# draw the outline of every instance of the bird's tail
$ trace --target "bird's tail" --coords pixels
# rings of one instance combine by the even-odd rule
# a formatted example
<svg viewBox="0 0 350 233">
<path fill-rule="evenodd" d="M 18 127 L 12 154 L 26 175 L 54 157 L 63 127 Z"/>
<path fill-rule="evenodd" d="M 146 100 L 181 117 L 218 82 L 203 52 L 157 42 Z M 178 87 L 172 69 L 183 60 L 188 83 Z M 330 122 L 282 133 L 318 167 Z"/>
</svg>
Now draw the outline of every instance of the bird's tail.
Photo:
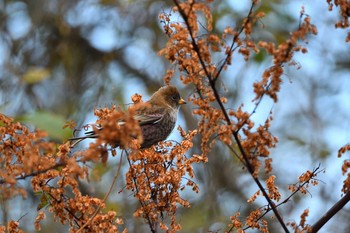
<svg viewBox="0 0 350 233">
<path fill-rule="evenodd" d="M 69 138 L 69 139 L 67 140 L 71 142 L 70 147 L 71 148 L 75 147 L 77 144 L 86 139 L 93 139 L 98 137 L 98 133 L 97 135 L 94 131 L 90 131 L 85 133 L 86 134 L 85 136 Z"/>
</svg>

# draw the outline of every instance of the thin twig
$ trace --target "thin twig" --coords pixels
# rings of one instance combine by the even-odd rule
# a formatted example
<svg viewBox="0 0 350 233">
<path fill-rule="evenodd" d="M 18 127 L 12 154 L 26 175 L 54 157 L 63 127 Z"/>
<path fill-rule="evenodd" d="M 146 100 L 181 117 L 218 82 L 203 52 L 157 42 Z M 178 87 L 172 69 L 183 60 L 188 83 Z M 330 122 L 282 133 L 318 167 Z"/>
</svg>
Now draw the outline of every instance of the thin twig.
<svg viewBox="0 0 350 233">
<path fill-rule="evenodd" d="M 233 37 L 231 46 L 230 47 L 230 51 L 227 55 L 223 63 L 218 69 L 216 74 L 214 78 L 214 80 L 218 80 L 217 79 L 220 75 L 223 69 L 228 62 L 231 56 L 232 56 L 232 51 L 233 53 L 235 43 L 237 39 L 242 33 L 243 32 L 245 27 L 246 27 L 253 12 L 253 9 L 255 4 L 252 2 L 250 9 L 246 17 L 247 20 L 244 23 L 236 35 Z"/>
<path fill-rule="evenodd" d="M 290 195 L 281 202 L 275 206 L 277 208 L 286 203 L 297 193 L 301 190 L 301 188 L 305 186 L 307 184 L 318 174 L 323 171 L 325 170 L 323 169 L 319 171 L 320 165 L 320 163 L 313 171 L 310 176 L 310 179 L 309 179 L 305 181 L 300 185 L 298 186 L 296 190 L 291 193 Z M 267 208 L 264 213 L 257 218 L 257 222 L 258 221 L 261 219 L 268 213 L 273 209 L 268 205 Z M 250 228 L 250 226 L 246 226 L 248 227 L 243 228 L 243 230 L 246 230 Z M 232 228 L 228 231 L 229 232 L 230 232 Z"/>
<path fill-rule="evenodd" d="M 239 155 L 236 151 L 236 149 L 235 151 L 233 147 L 232 149 L 232 146 L 226 143 L 225 144 L 229 149 L 240 161 L 244 166 L 245 164 L 245 163 L 242 158 L 240 155 L 239 157 Z"/>
<path fill-rule="evenodd" d="M 75 215 L 69 208 L 65 207 L 63 207 L 65 211 L 67 211 L 74 219 L 74 221 L 77 225 L 79 228 L 79 218 L 76 216 Z M 59 203 L 63 200 L 57 200 L 51 193 L 47 193 L 50 197 L 58 203 Z"/>
</svg>

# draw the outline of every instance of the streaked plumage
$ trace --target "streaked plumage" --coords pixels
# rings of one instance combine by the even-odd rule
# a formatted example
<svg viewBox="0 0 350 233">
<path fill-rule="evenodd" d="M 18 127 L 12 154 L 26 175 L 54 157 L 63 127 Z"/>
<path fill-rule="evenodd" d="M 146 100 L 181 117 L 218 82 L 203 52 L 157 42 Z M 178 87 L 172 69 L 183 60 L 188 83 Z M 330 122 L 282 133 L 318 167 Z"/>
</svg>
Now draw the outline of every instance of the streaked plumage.
<svg viewBox="0 0 350 233">
<path fill-rule="evenodd" d="M 146 148 L 150 147 L 155 144 L 166 139 L 170 134 L 174 128 L 176 123 L 178 112 L 180 105 L 187 103 L 181 98 L 177 88 L 173 86 L 165 86 L 160 88 L 157 92 L 155 92 L 147 102 L 139 104 L 136 108 L 134 118 L 139 121 L 139 124 L 141 128 L 143 137 L 143 143 L 141 144 L 141 148 Z M 85 139 L 90 138 L 96 138 L 99 136 L 93 131 L 88 131 L 85 136 L 72 138 L 68 140 L 72 141 L 71 147 L 74 147 L 78 143 Z"/>
</svg>

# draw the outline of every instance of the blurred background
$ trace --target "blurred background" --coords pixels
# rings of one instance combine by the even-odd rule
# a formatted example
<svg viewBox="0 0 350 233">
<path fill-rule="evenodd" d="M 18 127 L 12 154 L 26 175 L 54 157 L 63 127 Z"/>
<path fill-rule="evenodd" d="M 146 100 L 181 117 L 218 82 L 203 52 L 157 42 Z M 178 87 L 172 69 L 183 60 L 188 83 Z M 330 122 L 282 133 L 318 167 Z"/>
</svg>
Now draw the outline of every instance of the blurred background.
<svg viewBox="0 0 350 233">
<path fill-rule="evenodd" d="M 31 129 L 40 128 L 47 131 L 51 140 L 61 143 L 72 135 L 71 130 L 61 128 L 66 121 L 75 120 L 79 126 L 94 122 L 93 112 L 95 108 L 131 103 L 131 96 L 135 93 L 141 94 L 145 100 L 164 83 L 163 78 L 168 68 L 177 69 L 156 53 L 167 44 L 167 36 L 163 33 L 158 14 L 171 12 L 171 1 L 95 0 L 46 0 L 24 1 L 0 0 L 0 112 L 27 124 Z M 302 5 L 318 29 L 318 35 L 308 37 L 308 53 L 294 56 L 301 68 L 287 67 L 278 104 L 265 97 L 253 118 L 257 124 L 264 122 L 271 110 L 273 114 L 272 133 L 279 138 L 279 144 L 272 152 L 274 174 L 278 177 L 276 182 L 285 198 L 289 194 L 286 186 L 297 182 L 298 176 L 307 170 L 312 170 L 320 164 L 326 171 L 319 175 L 320 185 L 309 189 L 310 193 L 303 198 L 298 194 L 280 209 L 286 221 L 299 221 L 300 214 L 307 208 L 311 211 L 307 222 L 312 224 L 341 197 L 342 180 L 341 167 L 343 159 L 336 158 L 338 149 L 350 141 L 350 45 L 345 43 L 346 31 L 334 28 L 334 24 L 339 18 L 337 11 L 329 12 L 326 0 L 317 2 L 303 1 L 272 0 L 260 2 L 259 9 L 267 16 L 257 23 L 253 37 L 257 41 L 261 39 L 278 43 L 288 38 L 290 32 L 298 27 Z M 198 195 L 187 189 L 181 194 L 190 200 L 192 208 L 179 210 L 177 219 L 183 228 L 182 232 L 223 232 L 229 222 L 229 216 L 240 210 L 242 218 L 251 210 L 265 204 L 261 196 L 253 206 L 245 201 L 258 190 L 250 176 L 222 144 L 217 144 L 209 157 L 209 163 L 195 166 L 197 184 L 201 187 Z M 252 83 L 259 80 L 264 70 L 272 65 L 271 58 L 262 52 L 254 55 L 247 63 L 238 53 L 234 55 L 232 65 L 222 76 L 220 90 L 229 100 L 227 107 L 235 109 L 243 102 L 245 111 L 254 109 Z M 135 219 L 131 217 L 138 204 L 132 197 L 131 193 L 123 189 L 124 175 L 128 167 L 124 166 L 118 184 L 106 205 L 123 217 L 130 232 L 149 232 L 142 219 Z M 39 197 L 29 192 L 28 199 L 15 198 L 9 202 L 1 202 L 0 213 L 1 224 L 11 219 L 20 220 L 20 225 L 28 232 L 35 232 L 32 224 L 36 215 L 36 207 Z M 228 26 L 239 28 L 250 7 L 250 1 L 238 1 L 225 0 L 212 3 L 214 31 L 220 33 Z M 115 171 L 118 159 L 110 159 L 107 168 L 97 164 L 93 173 L 100 174 L 90 184 L 82 183 L 83 192 L 102 198 L 106 192 Z M 345 232 L 349 228 L 350 206 L 346 207 L 319 232 Z M 190 103 L 182 108 L 178 123 L 186 129 L 196 128 L 197 120 L 192 114 L 193 107 Z M 41 232 L 59 232 L 67 229 L 54 222 L 51 215 L 47 213 L 47 218 L 43 223 Z M 193 87 L 181 84 L 176 75 L 171 84 L 178 87 L 185 98 L 194 92 Z M 280 232 L 279 224 L 271 219 L 271 232 Z M 179 133 L 175 130 L 170 139 L 179 140 Z M 200 153 L 198 142 L 190 153 Z M 29 187 L 29 179 L 20 183 L 25 187 Z M 181 21 L 180 17 L 173 13 L 173 20 Z M 216 54 L 214 59 L 221 60 L 223 55 Z M 89 144 L 81 144 L 82 149 Z"/>
</svg>

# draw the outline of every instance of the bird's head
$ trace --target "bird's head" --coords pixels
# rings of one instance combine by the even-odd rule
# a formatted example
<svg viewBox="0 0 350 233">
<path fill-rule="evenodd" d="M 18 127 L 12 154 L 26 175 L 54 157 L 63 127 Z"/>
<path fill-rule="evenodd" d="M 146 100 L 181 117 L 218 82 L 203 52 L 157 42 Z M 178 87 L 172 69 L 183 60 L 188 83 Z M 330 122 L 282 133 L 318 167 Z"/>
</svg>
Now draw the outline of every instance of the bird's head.
<svg viewBox="0 0 350 233">
<path fill-rule="evenodd" d="M 176 109 L 181 105 L 186 104 L 186 101 L 180 97 L 179 91 L 178 91 L 176 87 L 172 86 L 166 86 L 162 87 L 156 92 L 151 96 L 150 102 L 160 104 L 165 106 L 169 106 L 174 109 Z"/>
</svg>

